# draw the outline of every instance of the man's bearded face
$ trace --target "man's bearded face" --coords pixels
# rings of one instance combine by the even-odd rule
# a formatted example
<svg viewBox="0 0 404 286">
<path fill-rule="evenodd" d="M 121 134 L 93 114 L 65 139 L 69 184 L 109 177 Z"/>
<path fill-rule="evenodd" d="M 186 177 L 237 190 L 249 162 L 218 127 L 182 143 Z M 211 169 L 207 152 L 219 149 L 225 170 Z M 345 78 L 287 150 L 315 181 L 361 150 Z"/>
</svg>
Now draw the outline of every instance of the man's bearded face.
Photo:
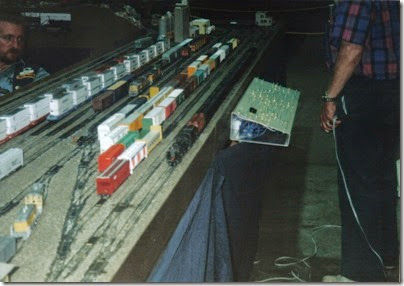
<svg viewBox="0 0 404 286">
<path fill-rule="evenodd" d="M 21 59 L 23 53 L 24 43 L 24 30 L 22 26 L 11 23 L 5 22 L 0 22 L 0 63 L 6 64 L 8 65 L 16 62 Z"/>
</svg>

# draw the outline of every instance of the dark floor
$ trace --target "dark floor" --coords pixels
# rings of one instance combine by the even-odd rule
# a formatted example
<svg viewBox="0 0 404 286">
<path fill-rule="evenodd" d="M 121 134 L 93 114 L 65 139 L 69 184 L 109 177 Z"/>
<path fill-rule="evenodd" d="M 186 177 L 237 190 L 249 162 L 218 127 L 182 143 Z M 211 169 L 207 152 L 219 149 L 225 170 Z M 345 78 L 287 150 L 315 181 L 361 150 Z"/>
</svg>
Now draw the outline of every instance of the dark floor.
<svg viewBox="0 0 404 286">
<path fill-rule="evenodd" d="M 295 120 L 290 146 L 286 148 L 279 148 L 275 153 L 271 177 L 268 181 L 268 189 L 264 197 L 257 254 L 251 281 L 282 282 L 293 277 L 292 272 L 305 281 L 320 282 L 323 275 L 338 274 L 340 259 L 340 229 L 332 226 L 340 224 L 337 193 L 337 171 L 332 134 L 327 134 L 319 128 L 319 119 L 321 104 L 320 97 L 327 86 L 329 75 L 325 70 L 321 36 L 314 37 L 288 36 L 289 51 L 287 69 L 287 86 L 301 92 L 300 101 Z M 313 254 L 315 247 L 311 237 L 315 239 L 318 248 L 316 256 L 307 260 L 307 264 L 301 263 L 285 267 L 274 266 L 276 262 L 282 265 L 293 262 L 293 259 L 302 259 Z M 313 229 L 320 226 L 325 226 L 318 231 L 312 236 Z M 283 256 L 294 257 L 291 259 L 275 260 Z M 295 279 L 291 282 L 299 282 Z"/>
</svg>

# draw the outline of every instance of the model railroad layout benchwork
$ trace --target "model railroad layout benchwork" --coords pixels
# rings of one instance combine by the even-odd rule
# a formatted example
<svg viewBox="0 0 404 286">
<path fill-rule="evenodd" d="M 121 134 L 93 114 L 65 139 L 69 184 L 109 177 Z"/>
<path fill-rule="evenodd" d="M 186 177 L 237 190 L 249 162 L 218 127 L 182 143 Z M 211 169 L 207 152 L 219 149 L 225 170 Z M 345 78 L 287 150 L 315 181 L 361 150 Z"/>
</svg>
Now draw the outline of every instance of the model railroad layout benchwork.
<svg viewBox="0 0 404 286">
<path fill-rule="evenodd" d="M 88 59 L 49 77 L 0 100 L 0 210 L 0 281 L 10 278 L 12 282 L 96 282 L 114 281 L 125 267 L 127 258 L 148 239 L 144 237 L 154 221 L 159 221 L 160 210 L 171 203 L 170 197 L 184 196 L 181 189 L 184 181 L 196 183 L 198 179 L 188 178 L 192 168 L 205 172 L 199 166 L 219 149 L 209 145 L 218 135 L 218 123 L 228 126 L 228 116 L 244 92 L 257 65 L 278 33 L 279 28 L 251 33 L 250 27 L 219 28 L 212 34 L 202 34 L 187 38 L 170 46 L 164 41 L 149 37 L 140 47 L 137 41 L 128 43 L 108 53 Z M 143 266 L 148 269 L 154 265 L 153 256 L 147 254 L 138 256 Z M 137 281 L 144 281 L 146 274 L 136 267 L 132 274 L 139 277 Z M 227 131 L 222 130 L 217 146 L 228 140 Z M 176 200 L 176 209 L 185 208 L 187 201 Z M 162 251 L 159 246 L 143 248 L 157 252 Z M 189 197 L 194 190 L 192 186 L 187 189 Z"/>
</svg>

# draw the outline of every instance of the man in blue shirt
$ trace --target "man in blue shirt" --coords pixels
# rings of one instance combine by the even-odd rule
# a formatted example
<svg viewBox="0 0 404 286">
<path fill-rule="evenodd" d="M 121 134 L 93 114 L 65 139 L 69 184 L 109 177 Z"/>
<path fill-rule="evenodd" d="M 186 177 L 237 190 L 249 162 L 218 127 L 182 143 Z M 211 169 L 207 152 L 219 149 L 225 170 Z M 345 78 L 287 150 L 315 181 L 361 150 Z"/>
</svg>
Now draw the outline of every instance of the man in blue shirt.
<svg viewBox="0 0 404 286">
<path fill-rule="evenodd" d="M 49 75 L 44 69 L 38 66 L 29 64 L 22 60 L 25 43 L 25 31 L 23 19 L 21 16 L 13 15 L 0 15 L 0 96 L 4 95 L 17 89 L 25 85 Z"/>
</svg>

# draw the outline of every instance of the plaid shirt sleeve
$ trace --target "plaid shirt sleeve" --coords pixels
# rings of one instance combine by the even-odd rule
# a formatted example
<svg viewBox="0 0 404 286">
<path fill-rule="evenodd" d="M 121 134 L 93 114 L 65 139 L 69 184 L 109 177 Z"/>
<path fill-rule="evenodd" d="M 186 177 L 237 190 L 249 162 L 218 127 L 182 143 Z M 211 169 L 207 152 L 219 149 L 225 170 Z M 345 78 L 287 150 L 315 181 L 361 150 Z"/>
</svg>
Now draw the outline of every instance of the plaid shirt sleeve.
<svg viewBox="0 0 404 286">
<path fill-rule="evenodd" d="M 343 41 L 363 46 L 364 48 L 361 60 L 355 70 L 353 74 L 380 80 L 389 79 L 399 78 L 400 47 L 400 12 L 399 1 L 359 0 L 348 1 L 346 0 L 340 0 L 336 6 L 333 19 L 329 28 L 327 36 L 327 65 L 331 71 L 334 69 L 341 43 Z"/>
<path fill-rule="evenodd" d="M 339 48 L 341 40 L 363 46 L 365 45 L 371 24 L 371 1 L 361 0 L 357 1 L 342 1 L 337 5 L 335 21 L 332 28 L 330 38 L 332 40 L 331 44 L 337 48 Z"/>
</svg>

